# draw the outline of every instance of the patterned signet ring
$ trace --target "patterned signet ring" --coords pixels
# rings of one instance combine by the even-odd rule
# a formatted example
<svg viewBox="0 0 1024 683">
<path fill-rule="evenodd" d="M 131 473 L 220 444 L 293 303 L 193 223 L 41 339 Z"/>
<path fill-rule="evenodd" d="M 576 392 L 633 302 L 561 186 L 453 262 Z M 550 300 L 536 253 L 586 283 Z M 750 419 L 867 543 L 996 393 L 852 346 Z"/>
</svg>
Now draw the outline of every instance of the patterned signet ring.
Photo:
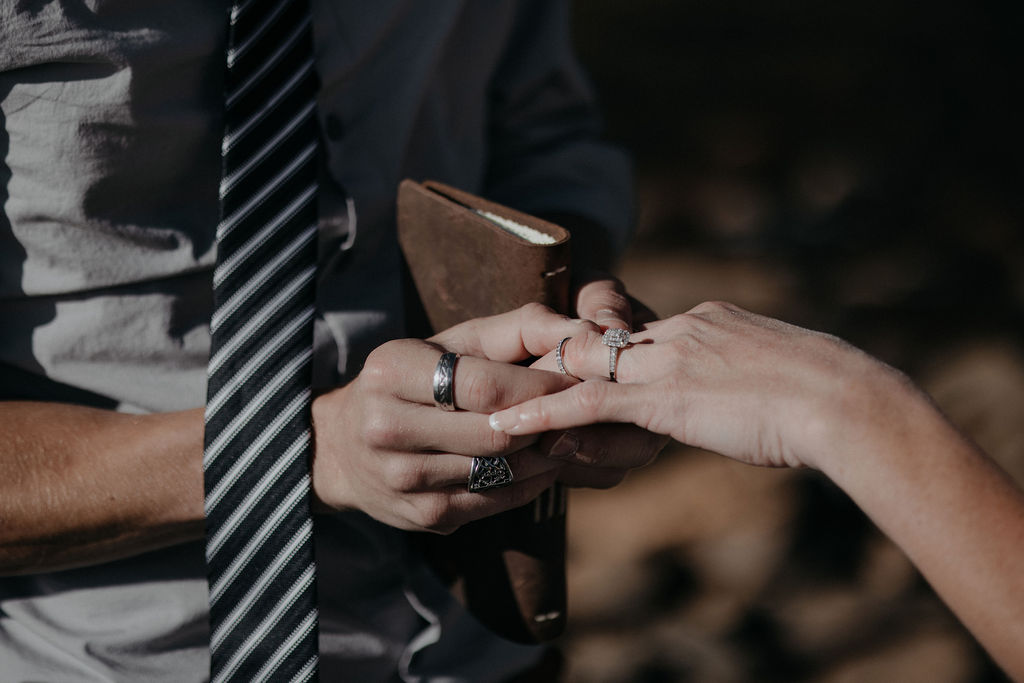
<svg viewBox="0 0 1024 683">
<path fill-rule="evenodd" d="M 443 352 L 434 371 L 432 388 L 435 405 L 447 411 L 452 411 L 456 410 L 454 399 L 454 375 L 456 362 L 460 355 L 452 352 Z"/>
<path fill-rule="evenodd" d="M 513 475 L 507 461 L 504 457 L 472 457 L 471 466 L 468 481 L 468 492 L 478 492 L 509 485 L 513 483 Z"/>
</svg>

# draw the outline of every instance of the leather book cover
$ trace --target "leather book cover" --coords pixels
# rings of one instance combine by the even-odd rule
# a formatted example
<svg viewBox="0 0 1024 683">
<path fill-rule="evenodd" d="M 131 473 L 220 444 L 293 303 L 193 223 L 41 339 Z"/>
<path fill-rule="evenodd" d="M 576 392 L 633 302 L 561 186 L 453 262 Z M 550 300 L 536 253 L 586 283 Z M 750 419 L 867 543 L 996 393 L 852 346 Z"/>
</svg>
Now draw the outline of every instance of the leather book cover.
<svg viewBox="0 0 1024 683">
<path fill-rule="evenodd" d="M 570 235 L 564 228 L 437 182 L 404 180 L 398 191 L 398 239 L 420 302 L 434 331 L 439 331 L 469 319 L 506 312 L 531 302 L 541 302 L 561 312 L 568 312 L 570 283 Z M 558 636 L 564 630 L 566 615 L 565 557 L 566 490 L 557 484 L 529 505 L 465 525 L 450 536 L 425 535 L 421 538 L 427 559 L 474 616 L 502 637 L 519 642 L 542 642 Z"/>
</svg>

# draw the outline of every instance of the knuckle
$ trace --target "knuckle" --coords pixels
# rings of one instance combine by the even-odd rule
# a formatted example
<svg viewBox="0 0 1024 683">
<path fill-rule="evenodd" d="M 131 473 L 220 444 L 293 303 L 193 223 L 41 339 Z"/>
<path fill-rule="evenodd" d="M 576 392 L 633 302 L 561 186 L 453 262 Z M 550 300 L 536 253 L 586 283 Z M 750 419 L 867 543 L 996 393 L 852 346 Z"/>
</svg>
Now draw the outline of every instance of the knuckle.
<svg viewBox="0 0 1024 683">
<path fill-rule="evenodd" d="M 675 328 L 683 328 L 687 326 L 692 319 L 692 315 L 685 313 L 680 313 L 671 317 L 667 322 Z"/>
<path fill-rule="evenodd" d="M 606 389 L 604 383 L 594 382 L 588 382 L 581 385 L 574 398 L 578 409 L 583 415 L 585 419 L 593 419 L 598 412 L 605 399 Z"/>
<path fill-rule="evenodd" d="M 370 409 L 364 417 L 361 427 L 362 436 L 365 443 L 374 448 L 385 448 L 395 443 L 400 431 L 391 418 L 382 411 Z"/>
<path fill-rule="evenodd" d="M 666 335 L 670 338 L 678 337 L 684 334 L 689 330 L 693 328 L 693 323 L 698 319 L 691 309 L 692 312 L 677 314 L 667 319 L 661 323 Z"/>
<path fill-rule="evenodd" d="M 587 360 L 596 356 L 604 356 L 601 352 L 601 345 L 602 334 L 596 330 L 585 330 L 582 334 L 574 336 L 563 348 L 563 361 L 568 369 L 579 376 L 586 376 L 585 370 L 593 364 Z"/>
<path fill-rule="evenodd" d="M 717 300 L 711 300 L 703 302 L 689 311 L 690 313 L 700 315 L 709 315 L 727 313 L 733 313 L 739 310 L 736 306 L 728 302 Z"/>
<path fill-rule="evenodd" d="M 505 432 L 499 432 L 491 429 L 487 429 L 488 435 L 490 451 L 495 454 L 506 453 L 512 446 L 513 436 Z"/>
<path fill-rule="evenodd" d="M 391 363 L 389 359 L 394 342 L 389 342 L 376 348 L 367 356 L 360 373 L 360 378 L 367 389 L 372 390 L 379 390 L 387 388 L 391 371 Z"/>
<path fill-rule="evenodd" d="M 507 392 L 505 387 L 492 375 L 484 373 L 475 373 L 464 377 L 460 377 L 468 404 L 478 410 L 485 410 L 492 407 L 504 406 Z"/>
<path fill-rule="evenodd" d="M 670 333 L 674 341 L 679 343 L 681 348 L 691 352 L 700 346 L 701 340 L 709 334 L 716 326 L 715 317 L 708 308 L 702 312 L 695 309 L 685 313 L 678 315 L 671 319 Z"/>
<path fill-rule="evenodd" d="M 553 309 L 543 304 L 536 302 L 531 302 L 522 306 L 519 310 L 521 315 L 525 318 L 535 318 L 554 314 Z"/>
<path fill-rule="evenodd" d="M 442 350 L 452 350 L 470 348 L 473 346 L 472 341 L 480 336 L 480 331 L 482 324 L 479 319 L 471 319 L 448 329 L 444 331 Z"/>
<path fill-rule="evenodd" d="M 533 425 L 537 428 L 547 430 L 553 422 L 553 416 L 551 411 L 544 401 L 539 401 L 534 407 L 530 416 Z"/>
<path fill-rule="evenodd" d="M 442 492 L 420 495 L 415 508 L 415 517 L 412 521 L 422 528 L 437 533 L 449 533 L 457 527 L 451 518 L 451 510 L 448 496 Z"/>
<path fill-rule="evenodd" d="M 422 489 L 426 480 L 424 466 L 420 463 L 396 458 L 384 465 L 384 471 L 383 475 L 386 483 L 393 490 L 405 493 L 409 493 Z"/>
</svg>

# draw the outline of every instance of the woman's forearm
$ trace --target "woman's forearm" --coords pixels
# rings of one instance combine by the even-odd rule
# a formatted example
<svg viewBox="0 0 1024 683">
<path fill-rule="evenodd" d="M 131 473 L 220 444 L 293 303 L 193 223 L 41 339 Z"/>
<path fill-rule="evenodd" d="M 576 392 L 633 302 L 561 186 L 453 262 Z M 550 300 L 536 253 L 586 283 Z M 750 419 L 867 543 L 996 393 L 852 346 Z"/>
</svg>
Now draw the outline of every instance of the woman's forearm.
<svg viewBox="0 0 1024 683">
<path fill-rule="evenodd" d="M 0 403 L 0 574 L 15 574 L 54 570 L 101 562 L 201 537 L 203 530 L 203 489 L 202 480 L 203 410 L 138 416 L 63 404 L 19 402 Z"/>
<path fill-rule="evenodd" d="M 1024 579 L 1024 496 L 1003 471 L 952 427 L 926 398 L 907 388 L 896 404 L 900 407 L 885 422 L 859 425 L 860 437 L 837 441 L 829 453 L 818 458 L 819 467 L 856 502 L 892 540 L 898 544 L 967 627 L 1016 680 L 1024 680 Z M 844 425 L 844 433 L 851 435 L 850 425 Z"/>
</svg>

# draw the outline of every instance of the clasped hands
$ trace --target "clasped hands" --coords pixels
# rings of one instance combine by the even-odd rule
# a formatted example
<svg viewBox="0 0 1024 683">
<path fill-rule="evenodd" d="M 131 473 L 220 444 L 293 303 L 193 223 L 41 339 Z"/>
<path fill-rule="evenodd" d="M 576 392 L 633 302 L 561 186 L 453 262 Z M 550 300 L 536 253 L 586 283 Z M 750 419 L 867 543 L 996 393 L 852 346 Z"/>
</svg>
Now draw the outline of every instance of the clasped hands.
<svg viewBox="0 0 1024 683">
<path fill-rule="evenodd" d="M 524 505 L 558 480 L 568 485 L 604 488 L 618 484 L 630 469 L 650 463 L 668 439 L 630 424 L 592 424 L 565 431 L 516 436 L 491 429 L 489 415 L 535 398 L 559 392 L 579 382 L 556 371 L 550 356 L 562 338 L 601 333 L 602 328 L 630 328 L 635 320 L 649 317 L 649 312 L 626 296 L 617 280 L 599 277 L 581 288 L 576 300 L 577 320 L 535 304 L 502 315 L 467 321 L 425 340 L 401 339 L 382 344 L 369 355 L 361 372 L 350 384 L 316 398 L 312 407 L 316 445 L 312 469 L 314 492 L 319 506 L 334 509 L 359 509 L 380 521 L 402 529 L 448 533 L 468 522 Z M 466 486 L 473 457 L 505 457 L 515 478 L 510 486 L 471 493 Z M 431 380 L 442 350 L 461 354 L 454 375 L 454 413 L 435 407 Z M 539 358 L 532 368 L 518 365 L 529 358 Z"/>
</svg>

